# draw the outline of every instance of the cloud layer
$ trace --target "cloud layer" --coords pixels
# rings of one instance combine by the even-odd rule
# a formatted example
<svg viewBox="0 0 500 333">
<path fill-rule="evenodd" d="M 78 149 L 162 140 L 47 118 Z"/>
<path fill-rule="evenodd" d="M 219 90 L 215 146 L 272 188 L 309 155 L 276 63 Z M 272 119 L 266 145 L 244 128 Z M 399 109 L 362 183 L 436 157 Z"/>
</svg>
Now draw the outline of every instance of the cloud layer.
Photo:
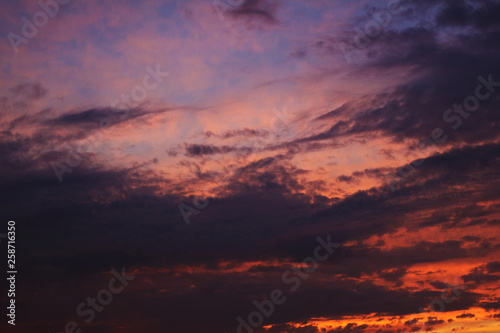
<svg viewBox="0 0 500 333">
<path fill-rule="evenodd" d="M 259 332 L 364 332 L 431 331 L 494 332 L 499 328 L 500 298 L 499 228 L 500 224 L 500 94 L 499 4 L 495 1 L 401 1 L 377 34 L 365 28 L 393 7 L 386 1 L 232 1 L 219 8 L 209 1 L 69 2 L 16 53 L 7 38 L 0 42 L 2 66 L 0 88 L 0 187 L 5 195 L 0 204 L 4 219 L 17 221 L 20 241 L 18 253 L 23 273 L 18 276 L 18 332 L 61 332 L 68 321 L 75 321 L 86 332 L 235 332 L 256 308 L 253 301 L 264 302 L 275 288 L 283 291 L 287 300 L 252 330 Z M 137 278 L 88 324 L 75 312 L 78 304 L 107 286 L 112 270 L 124 267 Z M 22 34 L 23 17 L 31 19 L 41 6 L 23 0 L 5 5 L 0 32 Z M 343 244 L 311 273 L 303 260 L 314 256 L 318 236 Z M 170 72 L 151 90 L 148 86 L 148 67 Z M 361 37 L 369 40 L 369 44 L 358 48 Z M 342 45 L 349 45 L 349 60 Z M 284 273 L 294 272 L 285 283 Z"/>
</svg>

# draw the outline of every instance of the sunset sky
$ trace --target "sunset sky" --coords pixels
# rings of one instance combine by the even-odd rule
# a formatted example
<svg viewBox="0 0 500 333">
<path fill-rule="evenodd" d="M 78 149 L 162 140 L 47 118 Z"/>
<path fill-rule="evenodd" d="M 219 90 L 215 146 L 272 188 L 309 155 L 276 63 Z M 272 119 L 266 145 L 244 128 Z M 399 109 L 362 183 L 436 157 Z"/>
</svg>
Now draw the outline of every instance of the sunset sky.
<svg viewBox="0 0 500 333">
<path fill-rule="evenodd" d="M 17 261 L 16 326 L 9 325 L 2 312 L 1 332 L 144 333 L 148 332 L 271 333 L 500 332 L 500 1 L 494 0 L 108 0 L 4 0 L 0 16 L 0 190 L 1 233 L 7 233 L 6 221 L 15 220 Z M 91 319 L 78 313 L 78 306 L 112 284 L 123 270 L 135 278 Z M 268 316 L 254 304 L 272 304 L 274 309 Z M 271 299 L 275 289 L 283 292 L 280 305 Z M 0 292 L 2 305 L 8 302 L 4 287 Z"/>
</svg>

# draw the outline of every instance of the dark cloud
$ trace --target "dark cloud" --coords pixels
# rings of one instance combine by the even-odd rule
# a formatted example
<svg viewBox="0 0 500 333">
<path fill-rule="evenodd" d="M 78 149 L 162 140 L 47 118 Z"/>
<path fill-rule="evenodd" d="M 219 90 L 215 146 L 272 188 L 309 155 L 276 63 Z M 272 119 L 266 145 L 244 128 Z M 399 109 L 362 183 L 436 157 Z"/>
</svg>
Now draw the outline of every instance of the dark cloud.
<svg viewBox="0 0 500 333">
<path fill-rule="evenodd" d="M 452 75 L 434 73 L 417 81 L 401 85 L 391 94 L 381 94 L 374 99 L 366 98 L 364 105 L 355 104 L 351 105 L 347 104 L 338 109 L 326 114 L 318 119 L 327 119 L 340 112 L 354 115 L 348 120 L 335 121 L 328 130 L 300 140 L 299 142 L 333 139 L 338 139 L 346 136 L 363 135 L 369 134 L 373 136 L 381 131 L 386 135 L 401 140 L 411 138 L 421 141 L 430 139 L 435 128 L 443 128 L 444 132 L 447 137 L 446 145 L 461 142 L 482 142 L 486 140 L 495 140 L 499 137 L 494 129 L 500 122 L 499 114 L 497 110 L 500 106 L 496 103 L 497 97 L 493 96 L 490 100 L 483 104 L 477 112 L 461 122 L 460 127 L 456 131 L 452 129 L 450 124 L 443 121 L 443 115 L 446 110 L 453 108 L 454 103 L 462 104 L 466 97 L 474 94 L 475 87 L 479 84 L 477 77 L 481 75 L 486 78 L 489 73 L 500 73 L 500 69 L 492 72 L 488 69 L 479 69 L 474 73 L 470 73 L 469 78 L 449 77 Z M 450 97 L 448 102 L 440 97 L 450 90 Z M 435 76 L 442 77 L 447 76 L 441 82 Z M 500 82 L 500 74 L 494 76 Z M 461 90 L 462 96 L 456 93 Z M 455 73 L 446 70 L 446 73 Z M 445 58 L 450 62 L 450 57 Z M 448 82 L 454 82 L 451 86 Z"/>
<path fill-rule="evenodd" d="M 473 7 L 464 1 L 449 1 L 446 7 L 442 9 L 443 10 L 437 14 L 436 21 L 439 25 L 456 25 L 463 26 L 467 24 L 471 15 L 473 11 Z"/>
<path fill-rule="evenodd" d="M 459 1 L 448 1 L 441 11 L 437 14 L 436 19 L 437 24 L 443 26 L 466 26 L 470 25 L 481 31 L 486 31 L 491 28 L 499 26 L 500 24 L 497 18 L 500 14 L 500 4 L 496 1 L 487 0 L 485 1 L 473 1 L 471 5 L 465 1 L 461 0 Z"/>
<path fill-rule="evenodd" d="M 402 286 L 403 284 L 401 279 L 407 274 L 407 268 L 401 267 L 397 267 L 399 268 L 379 272 L 378 275 L 380 277 L 386 281 L 395 283 L 398 287 Z"/>
<path fill-rule="evenodd" d="M 68 303 L 77 305 L 89 292 L 68 282 L 68 277 L 92 282 L 89 289 L 101 290 L 98 274 L 119 264 L 128 267 L 148 267 L 153 270 L 181 265 L 198 265 L 204 269 L 214 268 L 214 273 L 182 274 L 176 276 L 172 273 L 142 275 L 138 280 L 141 292 L 129 291 L 126 301 L 116 301 L 110 314 L 117 314 L 131 301 L 145 305 L 140 314 L 154 317 L 171 308 L 175 316 L 161 316 L 166 319 L 148 324 L 152 331 L 164 326 L 166 321 L 180 331 L 191 331 L 200 327 L 195 320 L 186 325 L 186 317 L 198 312 L 204 323 L 222 329 L 235 329 L 237 316 L 248 314 L 252 309 L 251 300 L 276 288 L 286 288 L 280 278 L 287 266 L 257 264 L 240 273 L 218 274 L 224 261 L 238 262 L 283 259 L 300 261 L 313 253 L 316 236 L 332 234 L 337 242 L 355 242 L 413 223 L 406 217 L 413 212 L 447 206 L 441 201 L 421 203 L 415 197 L 415 191 L 423 191 L 436 185 L 414 181 L 394 193 L 381 189 L 360 192 L 335 203 L 328 201 L 311 203 L 310 197 L 294 192 L 309 187 L 299 179 L 305 171 L 295 168 L 284 155 L 252 161 L 228 182 L 226 197 L 210 198 L 210 204 L 186 226 L 177 206 L 180 202 L 191 203 L 193 198 L 183 198 L 177 195 L 158 195 L 160 177 L 135 169 L 110 170 L 83 166 L 60 184 L 51 170 L 40 161 L 36 162 L 21 175 L 10 179 L 3 179 L 1 185 L 9 197 L 2 201 L 2 211 L 23 223 L 23 236 L 32 241 L 24 246 L 25 277 L 37 276 L 38 281 L 18 297 L 20 302 L 30 298 L 29 311 L 39 306 L 56 287 L 41 288 L 41 282 L 53 280 Z M 376 248 L 353 244 L 341 249 L 295 292 L 267 323 L 281 325 L 291 321 L 300 322 L 314 316 L 334 316 L 368 314 L 378 312 L 399 315 L 414 313 L 440 295 L 441 290 L 418 292 L 403 289 L 393 290 L 364 281 L 352 280 L 368 274 L 379 277 L 398 286 L 410 265 L 483 255 L 488 251 L 479 244 L 465 248 L 462 240 L 441 242 L 421 242 L 383 252 Z M 455 182 L 466 182 L 467 178 L 454 176 L 453 171 L 476 176 L 478 171 L 486 172 L 484 177 L 491 177 L 499 154 L 497 145 L 486 145 L 455 150 L 425 159 L 423 173 L 440 177 L 435 181 L 449 187 Z M 481 295 L 465 291 L 448 309 L 466 310 L 480 299 Z M 470 205 L 456 213 L 462 219 L 471 215 L 484 216 L 484 211 L 476 206 Z M 56 316 L 37 310 L 25 315 L 35 321 L 43 317 L 53 318 L 69 316 L 59 310 Z M 11 151 L 32 150 L 33 141 L 20 139 L 12 144 Z M 484 186 L 481 192 L 484 200 L 493 194 Z M 476 274 L 470 277 L 482 283 L 484 276 Z M 491 272 L 496 271 L 496 262 L 486 265 Z M 166 298 L 158 291 L 163 288 L 170 288 Z M 335 283 L 329 283 L 328 276 L 339 276 Z M 30 203 L 30 211 L 22 209 L 27 199 Z M 56 307 L 55 301 L 50 301 L 45 308 Z M 79 249 L 68 253 L 68 244 Z M 303 303 L 312 304 L 304 311 Z M 456 165 L 455 159 L 462 161 L 461 165 Z"/>
<path fill-rule="evenodd" d="M 117 124 L 124 121 L 131 121 L 144 116 L 167 112 L 172 109 L 168 109 L 149 111 L 139 108 L 124 109 L 102 108 L 94 108 L 82 111 L 71 112 L 61 115 L 54 119 L 45 121 L 47 125 L 66 126 L 71 126 L 94 125 L 93 127 L 105 128 L 106 127 Z"/>
<path fill-rule="evenodd" d="M 500 281 L 500 275 L 493 274 L 500 272 L 500 263 L 497 261 L 488 263 L 484 266 L 480 266 L 475 268 L 470 271 L 470 273 L 461 277 L 464 282 L 472 282 L 478 285 L 481 284 L 490 283 Z"/>
<path fill-rule="evenodd" d="M 106 108 L 104 109 L 91 109 L 79 112 L 66 114 L 60 116 L 52 121 L 51 122 L 52 124 L 65 126 L 70 125 L 93 124 L 98 124 L 102 121 L 112 118 L 116 121 L 116 119 L 123 118 L 127 117 L 126 111 L 122 110 Z"/>
<path fill-rule="evenodd" d="M 500 276 L 494 275 L 483 274 L 483 273 L 477 271 L 473 271 L 475 272 L 462 276 L 462 279 L 466 282 L 473 282 L 476 284 L 481 284 L 495 282 L 500 281 Z"/>
<path fill-rule="evenodd" d="M 340 176 L 336 179 L 340 182 L 344 182 L 349 183 L 353 182 L 354 178 L 355 177 L 349 176 L 341 175 L 343 176 Z"/>
<path fill-rule="evenodd" d="M 500 263 L 499 261 L 495 261 L 493 262 L 489 262 L 486 266 L 487 271 L 490 273 L 500 273 Z"/>
<path fill-rule="evenodd" d="M 440 281 L 432 281 L 428 283 L 436 289 L 440 290 L 444 290 L 450 288 L 450 285 L 446 283 L 444 283 Z"/>
<path fill-rule="evenodd" d="M 221 134 L 216 134 L 210 131 L 204 133 L 207 138 L 213 137 L 211 136 L 223 139 L 227 139 L 237 137 L 251 137 L 268 136 L 269 132 L 264 130 L 258 129 L 253 129 L 243 128 L 245 129 L 233 130 L 228 130 Z"/>
<path fill-rule="evenodd" d="M 37 82 L 38 83 L 28 83 L 20 84 L 10 88 L 10 92 L 16 97 L 19 97 L 28 100 L 35 100 L 40 99 L 46 96 L 49 91 L 43 87 L 41 83 Z"/>
<path fill-rule="evenodd" d="M 479 302 L 477 305 L 482 308 L 486 310 L 500 310 L 500 299 L 498 298 L 493 298 L 493 301 L 489 301 Z"/>
<path fill-rule="evenodd" d="M 252 147 L 242 147 L 220 146 L 220 147 L 212 145 L 190 144 L 186 144 L 186 155 L 191 157 L 207 155 L 224 154 L 235 152 L 246 154 L 252 153 L 253 149 Z"/>
<path fill-rule="evenodd" d="M 6 94 L 0 97 L 0 114 L 3 114 L 17 110 L 25 109 L 33 105 L 34 102 L 41 99 L 47 95 L 48 91 L 40 82 L 32 83 L 31 82 L 17 85 L 10 88 Z"/>
<path fill-rule="evenodd" d="M 81 111 L 80 110 L 67 112 L 54 118 L 47 118 L 43 119 L 40 116 L 32 120 L 36 124 L 63 130 L 67 129 L 72 131 L 76 128 L 80 129 L 76 135 L 86 137 L 101 130 L 127 122 L 133 122 L 140 124 L 147 122 L 148 117 L 172 111 L 174 108 L 167 108 L 151 110 L 147 110 L 141 107 L 137 107 L 126 109 L 120 109 L 105 107 L 103 108 L 94 108 Z"/>
<path fill-rule="evenodd" d="M 237 18 L 242 18 L 247 17 L 254 18 L 258 18 L 268 23 L 276 24 L 277 22 L 275 15 L 277 1 L 259 0 L 243 0 L 242 4 L 231 10 L 230 11 L 231 15 Z"/>
<path fill-rule="evenodd" d="M 466 313 L 456 316 L 457 319 L 468 318 L 474 318 L 475 316 L 475 314 L 469 313 Z"/>
<path fill-rule="evenodd" d="M 369 57 L 352 70 L 361 77 L 368 72 L 382 76 L 385 71 L 404 70 L 410 72 L 407 81 L 389 91 L 376 95 L 363 96 L 355 101 L 350 101 L 316 119 L 329 125 L 329 129 L 302 139 L 301 141 L 312 141 L 337 139 L 347 136 L 386 136 L 398 141 L 409 139 L 422 141 L 430 138 L 434 128 L 443 128 L 447 137 L 446 145 L 453 145 L 463 143 L 477 143 L 498 140 L 498 133 L 500 100 L 498 91 L 487 100 L 481 103 L 478 110 L 467 119 L 463 119 L 457 131 L 450 127 L 455 123 L 445 122 L 442 115 L 449 109 L 453 109 L 454 103 L 461 104 L 467 96 L 474 95 L 479 76 L 487 77 L 490 73 L 498 83 L 500 79 L 500 66 L 492 60 L 500 57 L 498 20 L 493 18 L 500 9 L 498 2 L 490 1 L 475 1 L 472 6 L 463 1 L 438 1 L 434 2 L 412 2 L 406 5 L 413 9 L 408 12 L 407 22 L 414 22 L 428 5 L 439 5 L 437 17 L 438 26 L 428 27 L 421 24 L 397 29 L 395 23 L 388 26 L 384 32 L 372 39 L 373 43 L 363 50 L 357 48 L 357 52 L 376 53 L 375 57 Z M 442 25 L 458 25 L 476 28 L 468 33 L 453 32 L 450 37 L 453 42 L 443 43 L 439 36 L 444 33 Z"/>
</svg>

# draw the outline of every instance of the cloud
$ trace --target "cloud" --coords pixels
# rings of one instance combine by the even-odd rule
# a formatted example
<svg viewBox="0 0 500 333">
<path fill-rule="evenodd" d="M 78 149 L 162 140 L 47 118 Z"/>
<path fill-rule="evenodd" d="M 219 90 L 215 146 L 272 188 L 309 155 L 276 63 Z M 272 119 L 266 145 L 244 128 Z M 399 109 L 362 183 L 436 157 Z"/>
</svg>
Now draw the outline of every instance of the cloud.
<svg viewBox="0 0 500 333">
<path fill-rule="evenodd" d="M 475 316 L 474 314 L 470 313 L 466 313 L 456 316 L 457 319 L 468 318 L 474 318 Z"/>
<path fill-rule="evenodd" d="M 247 0 L 227 14 L 228 22 L 217 21 L 211 3 L 201 4 L 187 16 L 178 18 L 176 4 L 126 2 L 118 7 L 97 2 L 73 3 L 25 48 L 0 71 L 3 83 L 31 77 L 30 83 L 4 87 L 5 95 L 1 100 L 0 163 L 1 212 L 21 225 L 23 270 L 18 298 L 24 324 L 34 331 L 53 331 L 75 316 L 75 306 L 109 282 L 111 268 L 127 267 L 138 276 L 126 293 L 117 297 L 94 325 L 83 328 L 91 333 L 114 330 L 154 332 L 232 331 L 238 326 L 236 318 L 255 311 L 253 300 L 263 301 L 276 287 L 288 291 L 287 300 L 265 323 L 267 332 L 342 332 L 395 331 L 401 327 L 422 324 L 445 330 L 446 320 L 495 317 L 500 301 L 491 289 L 500 279 L 500 265 L 495 255 L 498 251 L 500 156 L 498 94 L 493 94 L 455 130 L 443 118 L 443 113 L 475 92 L 479 75 L 500 81 L 498 7 L 494 1 L 404 1 L 404 10 L 346 66 L 339 47 L 343 34 L 351 36 L 349 23 L 364 24 L 378 8 L 358 2 L 279 2 Z M 144 66 L 166 62 L 174 80 L 161 84 L 146 103 L 128 110 L 106 107 L 107 98 L 128 91 L 144 77 Z M 329 235 L 343 246 L 293 293 L 281 276 L 313 253 L 317 237 Z M 80 154 L 84 161 L 59 183 L 50 162 L 66 163 L 68 149 L 77 149 L 103 122 L 120 128 L 119 135 L 107 136 L 89 152 Z M 467 286 L 443 313 L 414 315 L 440 297 L 456 271 Z M 294 121 L 274 133 L 264 128 L 275 120 L 274 107 L 286 104 L 293 110 Z M 421 162 L 391 190 L 385 176 L 417 160 Z M 208 207 L 195 209 L 187 226 L 178 208 L 181 203 L 194 207 L 200 193 L 206 196 Z M 437 128 L 442 128 L 449 139 L 443 145 L 419 146 Z M 22 14 L 8 13 L 0 28 L 9 30 Z M 31 13 L 37 6 L 15 5 Z"/>
<path fill-rule="evenodd" d="M 223 139 L 228 139 L 236 137 L 251 137 L 268 136 L 269 132 L 265 130 L 257 129 L 253 129 L 243 128 L 245 129 L 237 130 L 229 130 L 219 135 L 216 134 L 210 131 L 206 132 L 205 135 L 208 138 L 212 137 L 212 136 Z"/>
<path fill-rule="evenodd" d="M 138 118 L 148 116 L 165 113 L 166 112 L 172 111 L 172 109 L 167 108 L 159 110 L 147 110 L 137 107 L 138 108 L 126 109 L 100 108 L 87 109 L 83 111 L 69 112 L 61 115 L 54 119 L 47 120 L 45 124 L 48 125 L 63 126 L 78 126 L 95 124 L 95 127 L 105 127 L 118 124 L 122 122 L 127 122 L 135 120 Z"/>
<path fill-rule="evenodd" d="M 221 147 L 210 145 L 186 144 L 186 152 L 187 156 L 191 156 L 192 157 L 205 155 L 224 154 L 235 152 L 241 153 L 248 154 L 252 153 L 253 148 L 249 147 L 241 147 L 219 146 Z"/>
<path fill-rule="evenodd" d="M 494 1 L 475 1 L 470 4 L 464 1 L 447 1 L 446 6 L 436 15 L 436 22 L 441 26 L 462 26 L 473 25 L 477 30 L 486 31 L 491 28 L 500 25 L 496 19 L 500 13 L 500 5 Z"/>
<path fill-rule="evenodd" d="M 212 198 L 209 205 L 187 229 L 178 213 L 177 203 L 190 201 L 175 195 L 159 195 L 161 177 L 150 172 L 130 169 L 110 170 L 83 167 L 60 185 L 49 168 L 34 168 L 18 177 L 1 183 L 10 195 L 3 203 L 8 211 L 20 211 L 26 199 L 30 200 L 30 210 L 16 215 L 26 225 L 25 237 L 34 239 L 41 229 L 50 227 L 54 234 L 31 244 L 26 250 L 27 271 L 44 279 L 71 276 L 88 279 L 118 264 L 129 267 L 146 267 L 157 271 L 164 267 L 219 267 L 221 261 L 242 262 L 252 260 L 301 260 L 310 253 L 315 237 L 319 234 L 334 233 L 339 242 L 354 242 L 343 249 L 317 272 L 273 317 L 269 323 L 276 324 L 306 320 L 314 315 L 329 316 L 368 314 L 377 311 L 395 315 L 405 315 L 413 313 L 439 295 L 441 291 L 414 291 L 377 285 L 360 277 L 372 274 L 399 287 L 413 265 L 474 257 L 487 253 L 480 245 L 464 248 L 464 241 L 450 240 L 441 242 L 423 241 L 382 252 L 355 242 L 392 231 L 411 222 L 405 217 L 422 210 L 421 206 L 411 193 L 426 189 L 420 182 L 394 194 L 380 189 L 359 193 L 334 203 L 311 203 L 310 199 L 293 191 L 304 185 L 296 178 L 304 172 L 294 167 L 283 156 L 252 161 L 227 185 L 231 190 L 227 197 Z M 129 294 L 130 299 L 147 299 L 148 311 L 158 312 L 154 308 L 177 308 L 179 313 L 203 312 L 206 322 L 228 330 L 237 324 L 229 319 L 250 312 L 250 294 L 268 291 L 280 286 L 283 267 L 266 265 L 252 265 L 245 271 L 237 273 L 200 272 L 184 273 L 177 277 L 172 273 L 144 274 L 138 280 L 143 291 Z M 464 161 L 458 171 L 473 175 L 475 170 L 489 170 L 498 156 L 497 144 L 475 147 L 466 147 L 428 158 L 422 166 L 431 175 L 458 159 Z M 482 297 L 479 293 L 465 292 L 448 309 L 467 310 Z M 185 325 L 185 316 L 168 317 L 168 322 L 182 331 L 199 327 L 195 322 Z M 441 181 L 448 186 L 465 180 L 438 172 Z M 457 212 L 461 219 L 484 211 L 470 208 Z M 217 307 L 209 306 L 211 290 L 217 290 L 224 286 L 218 293 Z M 182 288 L 171 292 L 167 298 L 161 296 L 160 289 L 169 287 Z M 67 253 L 67 243 L 79 244 L 79 250 Z M 337 276 L 336 283 L 324 283 L 326 276 Z M 165 325 L 164 321 L 150 323 L 152 330 Z M 46 293 L 42 293 L 31 301 L 35 307 Z M 197 286 L 191 291 L 181 292 L 187 283 Z M 62 287 L 64 292 L 74 295 L 83 292 Z M 313 306 L 304 311 L 302 304 L 307 299 Z M 39 250 L 48 242 L 52 244 L 46 251 Z M 492 262 L 485 266 L 494 271 L 496 263 Z M 481 283 L 484 276 L 475 274 L 474 278 Z M 442 207 L 442 202 L 436 201 L 433 207 Z M 431 320 L 428 324 L 437 325 L 440 320 Z M 36 224 L 41 219 L 47 220 L 44 225 Z M 399 200 L 406 201 L 404 206 L 398 204 Z M 26 141 L 27 152 L 31 141 Z M 43 188 L 43 197 L 37 194 Z"/>
<path fill-rule="evenodd" d="M 10 88 L 10 92 L 16 97 L 22 98 L 28 100 L 35 100 L 40 99 L 46 96 L 49 91 L 43 87 L 40 82 L 36 83 L 28 83 L 20 84 Z"/>
<path fill-rule="evenodd" d="M 276 5 L 272 4 L 267 0 L 243 0 L 243 3 L 236 8 L 230 11 L 231 15 L 237 18 L 251 17 L 252 18 L 259 18 L 268 23 L 275 24 L 277 23 L 274 13 L 276 9 Z"/>
<path fill-rule="evenodd" d="M 0 114 L 4 114 L 11 113 L 15 110 L 20 110 L 25 109 L 33 105 L 33 103 L 44 98 L 48 94 L 48 90 L 39 82 L 34 83 L 30 82 L 31 83 L 25 83 L 19 84 L 9 88 L 5 95 L 0 97 Z"/>
</svg>

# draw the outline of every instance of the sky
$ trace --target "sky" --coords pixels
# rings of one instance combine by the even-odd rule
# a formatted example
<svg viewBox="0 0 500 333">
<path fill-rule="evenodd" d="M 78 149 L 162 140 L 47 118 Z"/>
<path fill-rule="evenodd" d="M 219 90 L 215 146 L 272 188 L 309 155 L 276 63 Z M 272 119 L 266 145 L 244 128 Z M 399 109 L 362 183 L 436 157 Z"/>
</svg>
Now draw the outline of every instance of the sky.
<svg viewBox="0 0 500 333">
<path fill-rule="evenodd" d="M 146 0 L 67 0 L 5 1 L 0 14 L 0 205 L 3 233 L 7 233 L 7 221 L 16 222 L 16 325 L 1 321 L 2 332 L 130 333 L 143 332 L 277 333 L 500 332 L 500 43 L 500 1 L 486 0 Z M 1 304 L 8 304 L 10 296 L 2 290 Z M 7 253 L 6 239 L 0 246 Z"/>
</svg>

